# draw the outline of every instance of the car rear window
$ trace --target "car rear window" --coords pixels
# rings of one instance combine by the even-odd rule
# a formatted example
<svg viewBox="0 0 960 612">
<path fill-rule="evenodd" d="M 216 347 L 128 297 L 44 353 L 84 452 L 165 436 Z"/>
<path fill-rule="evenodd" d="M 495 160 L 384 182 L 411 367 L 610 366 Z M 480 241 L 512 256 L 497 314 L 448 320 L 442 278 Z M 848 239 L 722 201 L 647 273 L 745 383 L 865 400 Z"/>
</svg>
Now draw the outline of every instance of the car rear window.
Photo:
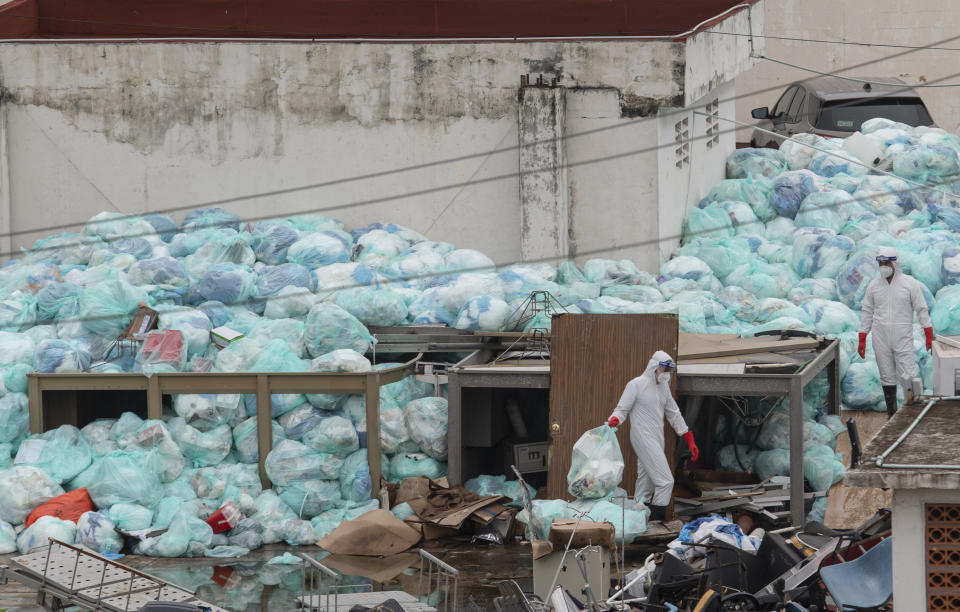
<svg viewBox="0 0 960 612">
<path fill-rule="evenodd" d="M 912 126 L 931 125 L 933 122 L 922 101 L 916 98 L 881 98 L 856 101 L 846 100 L 827 102 L 823 104 L 816 123 L 816 127 L 823 130 L 853 132 L 859 130 L 863 122 L 873 118 L 884 118 Z"/>
</svg>

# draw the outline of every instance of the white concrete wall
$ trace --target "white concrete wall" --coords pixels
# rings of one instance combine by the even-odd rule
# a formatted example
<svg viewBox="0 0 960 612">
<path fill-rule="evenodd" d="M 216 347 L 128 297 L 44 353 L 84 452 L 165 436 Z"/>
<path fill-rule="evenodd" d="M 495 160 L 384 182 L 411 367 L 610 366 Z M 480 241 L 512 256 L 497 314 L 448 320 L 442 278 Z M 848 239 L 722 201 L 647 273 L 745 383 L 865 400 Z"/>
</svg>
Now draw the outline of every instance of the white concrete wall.
<svg viewBox="0 0 960 612">
<path fill-rule="evenodd" d="M 706 112 L 706 105 L 714 101 L 719 101 L 719 108 L 711 112 L 721 117 L 731 117 L 735 110 L 735 89 L 732 81 L 721 84 L 703 98 L 694 102 L 691 106 L 681 112 L 665 110 L 661 112 L 658 122 L 658 139 L 662 146 L 658 153 L 660 171 L 658 190 L 658 222 L 661 239 L 658 250 L 661 261 L 669 258 L 674 249 L 680 245 L 680 236 L 682 225 L 690 209 L 697 207 L 700 201 L 717 182 L 725 178 L 725 159 L 735 147 L 734 134 L 727 123 L 717 120 L 712 124 L 718 126 L 717 142 L 707 135 L 708 123 L 707 118 L 700 114 Z M 678 157 L 676 150 L 677 123 L 687 120 L 687 141 L 689 160 L 681 169 L 677 167 Z"/>
<path fill-rule="evenodd" d="M 907 0 L 852 0 L 841 2 L 826 0 L 764 0 L 765 34 L 770 36 L 920 46 L 929 45 L 949 38 L 953 40 L 934 46 L 959 48 L 960 11 L 953 0 L 924 0 L 920 3 Z M 767 56 L 825 72 L 835 72 L 848 67 L 858 66 L 842 73 L 850 76 L 897 77 L 908 83 L 933 82 L 958 82 L 955 50 L 919 50 L 789 41 L 770 38 L 765 41 Z M 742 121 L 751 121 L 750 110 L 756 107 L 773 106 L 787 83 L 817 75 L 761 60 L 758 65 L 737 78 L 737 92 L 744 97 L 737 101 L 737 118 Z M 943 128 L 954 132 L 960 124 L 960 99 L 955 88 L 928 88 L 919 90 L 935 121 Z M 737 137 L 742 142 L 749 141 L 749 130 L 742 130 Z"/>
<path fill-rule="evenodd" d="M 339 218 L 352 227 L 383 220 L 404 224 L 433 238 L 485 251 L 501 264 L 521 258 L 517 93 L 521 74 L 553 76 L 569 91 L 564 154 L 569 163 L 569 239 L 574 252 L 605 250 L 592 256 L 630 257 L 651 271 L 658 263 L 656 240 L 662 231 L 679 232 L 679 218 L 671 217 L 667 227 L 658 220 L 658 108 L 683 105 L 686 87 L 700 88 L 731 80 L 743 65 L 744 45 L 715 45 L 694 36 L 696 71 L 682 43 L 639 41 L 608 42 L 445 44 L 187 43 L 45 43 L 0 45 L 9 175 L 9 215 L 0 204 L 0 229 L 11 228 L 15 249 L 55 230 L 74 229 L 102 209 L 134 214 L 167 211 L 177 220 L 190 208 L 213 203 L 251 220 L 313 211 Z M 744 16 L 732 26 L 746 30 Z"/>
<path fill-rule="evenodd" d="M 894 610 L 926 610 L 926 575 L 925 528 L 926 524 L 925 503 L 960 503 L 960 491 L 954 490 L 910 489 L 895 489 L 893 496 L 893 550 Z"/>
</svg>

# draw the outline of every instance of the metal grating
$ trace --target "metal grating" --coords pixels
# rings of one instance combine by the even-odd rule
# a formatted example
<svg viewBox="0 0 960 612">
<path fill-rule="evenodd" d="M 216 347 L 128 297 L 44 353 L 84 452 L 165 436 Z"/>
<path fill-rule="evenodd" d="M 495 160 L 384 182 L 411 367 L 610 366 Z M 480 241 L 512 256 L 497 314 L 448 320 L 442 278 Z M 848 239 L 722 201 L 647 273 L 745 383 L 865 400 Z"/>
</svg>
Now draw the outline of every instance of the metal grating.
<svg viewBox="0 0 960 612">
<path fill-rule="evenodd" d="M 926 509 L 926 521 L 925 532 L 927 589 L 928 611 L 932 612 L 960 610 L 960 504 L 927 504 Z"/>
</svg>

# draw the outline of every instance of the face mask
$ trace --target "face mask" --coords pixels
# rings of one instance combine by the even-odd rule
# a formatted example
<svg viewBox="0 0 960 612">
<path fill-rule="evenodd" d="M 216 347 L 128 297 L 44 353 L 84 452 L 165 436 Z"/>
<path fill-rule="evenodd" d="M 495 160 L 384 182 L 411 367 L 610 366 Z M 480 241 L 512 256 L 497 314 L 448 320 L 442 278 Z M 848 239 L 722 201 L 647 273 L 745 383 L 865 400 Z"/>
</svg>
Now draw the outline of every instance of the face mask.
<svg viewBox="0 0 960 612">
<path fill-rule="evenodd" d="M 671 376 L 669 373 L 664 372 L 664 373 L 659 374 L 657 377 L 658 382 L 663 384 L 667 384 L 670 382 Z"/>
<path fill-rule="evenodd" d="M 880 271 L 881 275 L 885 278 L 890 278 L 893 274 L 893 269 L 887 266 L 881 266 Z"/>
</svg>

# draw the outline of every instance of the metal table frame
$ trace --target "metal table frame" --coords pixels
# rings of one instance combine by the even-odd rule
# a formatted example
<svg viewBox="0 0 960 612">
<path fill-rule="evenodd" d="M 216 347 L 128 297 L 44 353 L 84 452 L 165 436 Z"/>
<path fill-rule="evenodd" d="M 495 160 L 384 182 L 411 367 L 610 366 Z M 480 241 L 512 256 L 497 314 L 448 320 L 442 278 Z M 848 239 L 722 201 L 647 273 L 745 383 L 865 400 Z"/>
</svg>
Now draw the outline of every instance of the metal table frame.
<svg viewBox="0 0 960 612">
<path fill-rule="evenodd" d="M 790 457 L 791 481 L 790 494 L 792 523 L 797 526 L 804 523 L 803 432 L 803 389 L 822 371 L 827 367 L 830 386 L 828 401 L 831 414 L 840 415 L 841 395 L 838 359 L 839 355 L 839 340 L 830 340 L 826 347 L 817 351 L 815 358 L 799 372 L 791 374 L 678 374 L 677 387 L 678 395 L 697 397 L 724 395 L 752 397 L 779 396 L 789 398 L 790 429 Z"/>
<path fill-rule="evenodd" d="M 48 391 L 143 391 L 147 393 L 147 419 L 162 419 L 162 395 L 170 394 L 257 394 L 257 422 L 260 478 L 265 488 L 270 486 L 265 470 L 265 460 L 272 447 L 271 394 L 331 393 L 340 394 L 361 394 L 365 396 L 367 436 L 367 451 L 374 496 L 378 495 L 382 473 L 379 429 L 380 407 L 380 387 L 416 374 L 416 367 L 422 353 L 403 364 L 387 369 L 353 373 L 299 372 L 288 373 L 272 372 L 248 373 L 157 373 L 148 377 L 138 373 L 122 373 L 100 374 L 95 373 L 53 374 L 32 373 L 28 375 L 30 433 L 42 433 L 46 428 L 43 392 Z M 65 420 L 76 425 L 76 406 Z"/>
</svg>

